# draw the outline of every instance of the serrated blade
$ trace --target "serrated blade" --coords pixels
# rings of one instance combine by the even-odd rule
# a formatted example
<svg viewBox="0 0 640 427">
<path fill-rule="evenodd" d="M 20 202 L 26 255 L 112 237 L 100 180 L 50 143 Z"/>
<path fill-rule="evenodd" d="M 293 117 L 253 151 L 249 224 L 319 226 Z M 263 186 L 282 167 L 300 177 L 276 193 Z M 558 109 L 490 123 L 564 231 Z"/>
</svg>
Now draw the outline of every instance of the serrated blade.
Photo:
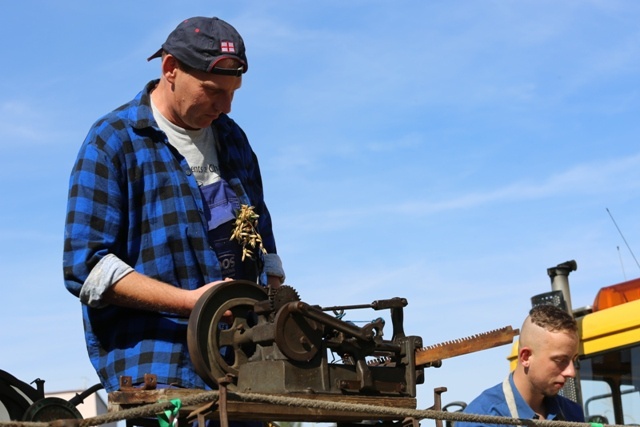
<svg viewBox="0 0 640 427">
<path fill-rule="evenodd" d="M 506 327 L 464 338 L 428 346 L 415 351 L 415 365 L 420 366 L 436 362 L 440 360 L 454 357 L 499 346 L 511 343 L 513 341 L 513 337 L 519 334 L 519 329 L 513 329 L 510 325 Z"/>
</svg>

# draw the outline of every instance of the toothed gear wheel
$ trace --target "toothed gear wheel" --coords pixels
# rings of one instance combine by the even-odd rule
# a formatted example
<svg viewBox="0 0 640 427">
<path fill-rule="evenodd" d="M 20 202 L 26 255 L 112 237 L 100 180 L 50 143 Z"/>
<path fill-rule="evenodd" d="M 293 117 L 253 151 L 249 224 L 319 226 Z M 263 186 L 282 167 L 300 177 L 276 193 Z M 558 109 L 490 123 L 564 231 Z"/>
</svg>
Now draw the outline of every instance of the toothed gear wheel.
<svg viewBox="0 0 640 427">
<path fill-rule="evenodd" d="M 300 297 L 297 292 L 293 287 L 286 285 L 282 285 L 276 289 L 271 297 L 271 304 L 274 311 L 277 311 L 289 302 L 300 301 Z"/>
</svg>

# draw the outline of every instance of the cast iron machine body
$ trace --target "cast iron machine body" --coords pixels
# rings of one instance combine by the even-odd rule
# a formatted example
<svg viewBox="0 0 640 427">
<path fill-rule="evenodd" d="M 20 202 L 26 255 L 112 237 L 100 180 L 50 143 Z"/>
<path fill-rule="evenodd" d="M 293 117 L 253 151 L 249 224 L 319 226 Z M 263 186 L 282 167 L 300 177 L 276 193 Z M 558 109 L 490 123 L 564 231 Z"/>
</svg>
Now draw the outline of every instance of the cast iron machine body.
<svg viewBox="0 0 640 427">
<path fill-rule="evenodd" d="M 211 387 L 216 388 L 220 380 L 231 381 L 230 387 L 242 392 L 284 394 L 288 393 L 353 394 L 368 396 L 416 396 L 416 385 L 423 383 L 423 369 L 416 366 L 416 351 L 422 347 L 422 339 L 416 336 L 406 336 L 403 329 L 403 308 L 408 304 L 405 298 L 393 298 L 355 306 L 339 306 L 323 308 L 302 302 L 294 288 L 283 286 L 274 290 L 246 281 L 229 281 L 211 289 L 199 300 L 189 319 L 188 344 L 191 357 L 197 372 Z M 384 319 L 378 318 L 360 327 L 341 318 L 345 310 L 364 309 L 389 310 L 393 329 L 392 338 L 386 340 L 383 333 Z M 386 363 L 371 363 L 376 359 Z"/>
</svg>

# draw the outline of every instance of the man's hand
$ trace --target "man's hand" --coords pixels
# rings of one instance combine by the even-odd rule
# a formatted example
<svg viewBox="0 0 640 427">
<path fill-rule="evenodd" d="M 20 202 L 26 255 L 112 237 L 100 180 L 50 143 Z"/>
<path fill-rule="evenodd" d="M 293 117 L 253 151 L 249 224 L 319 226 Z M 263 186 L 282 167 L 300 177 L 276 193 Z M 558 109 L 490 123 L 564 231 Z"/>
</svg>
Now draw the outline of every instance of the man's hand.
<svg viewBox="0 0 640 427">
<path fill-rule="evenodd" d="M 172 313 L 188 317 L 193 309 L 198 299 L 209 289 L 231 279 L 212 282 L 194 290 L 185 290 L 159 281 L 134 271 L 128 274 L 114 284 L 104 293 L 103 300 L 108 304 L 151 311 Z"/>
<path fill-rule="evenodd" d="M 227 281 L 231 281 L 234 279 L 228 278 L 223 279 L 225 280 L 211 282 L 197 289 L 191 291 L 187 291 L 189 294 L 189 298 L 193 300 L 187 304 L 190 308 L 189 313 L 193 310 L 198 299 L 201 299 L 202 295 L 212 288 L 218 285 Z"/>
<path fill-rule="evenodd" d="M 272 289 L 276 289 L 280 287 L 282 284 L 282 278 L 278 276 L 268 275 L 267 276 L 267 283 Z"/>
</svg>

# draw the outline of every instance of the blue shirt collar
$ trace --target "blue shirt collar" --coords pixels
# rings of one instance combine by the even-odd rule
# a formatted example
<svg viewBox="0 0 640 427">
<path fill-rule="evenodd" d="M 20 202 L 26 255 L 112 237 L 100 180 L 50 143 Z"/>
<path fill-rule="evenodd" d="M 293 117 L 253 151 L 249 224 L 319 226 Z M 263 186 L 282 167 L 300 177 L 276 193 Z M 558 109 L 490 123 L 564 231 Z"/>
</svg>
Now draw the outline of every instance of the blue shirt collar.
<svg viewBox="0 0 640 427">
<path fill-rule="evenodd" d="M 519 416 L 519 418 L 526 419 L 533 419 L 537 417 L 535 413 L 524 399 L 515 385 L 513 378 L 513 371 L 508 378 L 513 392 Z M 547 420 L 552 420 L 557 418 L 562 412 L 555 397 L 545 397 L 545 405 L 547 412 Z M 558 418 L 563 419 L 564 417 L 561 416 Z"/>
</svg>

